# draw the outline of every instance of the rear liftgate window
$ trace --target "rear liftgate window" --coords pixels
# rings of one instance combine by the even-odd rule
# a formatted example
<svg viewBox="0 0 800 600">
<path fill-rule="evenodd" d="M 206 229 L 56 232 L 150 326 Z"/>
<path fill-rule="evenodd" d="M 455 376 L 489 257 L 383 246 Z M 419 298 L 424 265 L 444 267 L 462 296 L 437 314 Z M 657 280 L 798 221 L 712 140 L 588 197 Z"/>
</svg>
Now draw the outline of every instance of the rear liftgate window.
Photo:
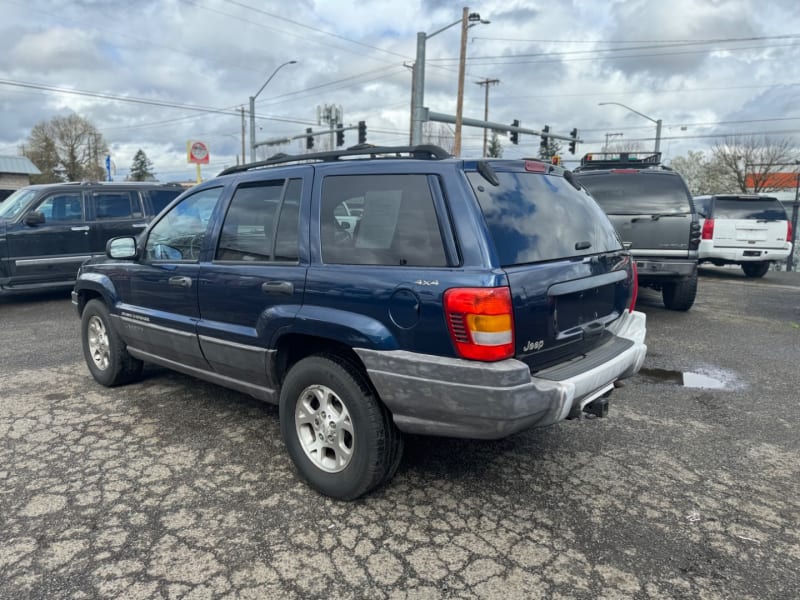
<svg viewBox="0 0 800 600">
<path fill-rule="evenodd" d="M 616 233 L 605 214 L 584 191 L 578 190 L 562 177 L 530 173 L 498 172 L 497 177 L 499 185 L 493 186 L 477 173 L 468 173 L 468 177 L 475 192 L 503 267 L 507 266 L 568 258 L 619 250 L 621 246 Z"/>
<path fill-rule="evenodd" d="M 688 196 L 680 178 L 674 175 L 666 175 L 649 173 L 583 175 L 579 177 L 580 183 L 585 186 L 607 214 L 686 214 L 691 212 Z"/>
<path fill-rule="evenodd" d="M 739 219 L 762 220 L 787 220 L 787 215 L 785 210 L 778 200 L 773 198 L 753 199 L 739 200 L 741 199 L 734 199 L 716 198 L 713 217 L 717 219 Z"/>
</svg>

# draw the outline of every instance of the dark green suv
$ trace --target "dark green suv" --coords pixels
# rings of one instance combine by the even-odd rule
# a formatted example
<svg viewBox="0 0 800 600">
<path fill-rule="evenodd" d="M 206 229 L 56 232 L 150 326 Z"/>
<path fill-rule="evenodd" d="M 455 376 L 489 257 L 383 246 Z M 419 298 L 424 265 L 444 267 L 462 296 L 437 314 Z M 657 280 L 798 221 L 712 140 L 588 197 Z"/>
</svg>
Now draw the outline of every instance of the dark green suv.
<svg viewBox="0 0 800 600">
<path fill-rule="evenodd" d="M 639 285 L 661 290 L 665 308 L 682 311 L 690 309 L 696 297 L 698 252 L 700 240 L 700 224 L 689 189 L 679 174 L 660 164 L 660 153 L 646 156 L 631 153 L 585 155 L 575 173 L 576 178 L 586 188 L 609 217 L 625 245 L 629 248 L 637 264 Z"/>
<path fill-rule="evenodd" d="M 79 266 L 90 257 L 104 254 L 106 243 L 110 238 L 125 235 L 136 235 L 144 230 L 151 219 L 184 190 L 179 184 L 139 183 L 84 182 L 27 186 L 19 190 L 0 203 L 0 294 L 55 289 L 69 289 L 73 286 Z"/>
</svg>

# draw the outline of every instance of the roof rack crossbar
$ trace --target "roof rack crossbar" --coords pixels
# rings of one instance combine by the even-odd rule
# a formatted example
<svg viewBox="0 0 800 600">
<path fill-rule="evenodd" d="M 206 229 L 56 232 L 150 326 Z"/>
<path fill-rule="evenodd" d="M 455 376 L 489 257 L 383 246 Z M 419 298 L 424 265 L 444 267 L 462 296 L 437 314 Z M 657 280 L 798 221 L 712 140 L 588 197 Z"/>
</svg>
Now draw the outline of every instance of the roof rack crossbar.
<svg viewBox="0 0 800 600">
<path fill-rule="evenodd" d="M 265 160 L 241 165 L 228 168 L 219 173 L 219 176 L 256 169 L 290 163 L 317 162 L 332 162 L 344 157 L 364 156 L 375 159 L 379 156 L 387 156 L 395 158 L 409 158 L 423 160 L 440 160 L 452 157 L 444 148 L 433 145 L 399 146 L 375 146 L 367 144 L 361 144 L 342 150 L 321 152 L 297 155 L 290 155 L 282 153 L 276 154 Z"/>
</svg>

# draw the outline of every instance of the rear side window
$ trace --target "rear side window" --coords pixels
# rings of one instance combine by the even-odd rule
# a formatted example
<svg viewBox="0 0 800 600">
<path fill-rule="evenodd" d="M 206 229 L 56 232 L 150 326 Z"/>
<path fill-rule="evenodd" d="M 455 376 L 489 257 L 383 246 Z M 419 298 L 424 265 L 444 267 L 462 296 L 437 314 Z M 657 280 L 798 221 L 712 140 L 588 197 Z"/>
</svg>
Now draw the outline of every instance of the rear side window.
<svg viewBox="0 0 800 600">
<path fill-rule="evenodd" d="M 759 198 L 745 199 L 723 198 L 717 197 L 714 203 L 713 219 L 740 219 L 763 220 L 787 220 L 787 215 L 783 206 L 777 199 L 771 198 Z"/>
<path fill-rule="evenodd" d="M 140 199 L 138 192 L 107 192 L 105 191 L 92 194 L 95 210 L 95 216 L 98 220 L 139 218 L 143 216 Z"/>
<path fill-rule="evenodd" d="M 447 266 L 447 261 L 434 203 L 427 176 L 423 175 L 360 175 L 356 176 L 327 176 L 323 184 L 320 223 L 322 258 L 325 263 L 342 264 L 416 266 Z"/>
<path fill-rule="evenodd" d="M 580 175 L 579 180 L 590 192 L 597 202 L 607 214 L 651 214 L 655 213 L 684 214 L 691 212 L 691 207 L 685 186 L 679 176 L 673 174 L 645 173 L 609 173 Z"/>
<path fill-rule="evenodd" d="M 179 189 L 171 190 L 161 190 L 155 189 L 148 192 L 153 210 L 155 215 L 159 213 L 176 197 L 184 190 Z"/>
<path fill-rule="evenodd" d="M 621 249 L 621 244 L 613 227 L 604 213 L 586 193 L 578 190 L 562 177 L 528 173 L 497 172 L 498 186 L 490 185 L 479 173 L 468 173 L 469 180 L 476 194 L 502 266 L 531 263 L 601 253 Z"/>
</svg>

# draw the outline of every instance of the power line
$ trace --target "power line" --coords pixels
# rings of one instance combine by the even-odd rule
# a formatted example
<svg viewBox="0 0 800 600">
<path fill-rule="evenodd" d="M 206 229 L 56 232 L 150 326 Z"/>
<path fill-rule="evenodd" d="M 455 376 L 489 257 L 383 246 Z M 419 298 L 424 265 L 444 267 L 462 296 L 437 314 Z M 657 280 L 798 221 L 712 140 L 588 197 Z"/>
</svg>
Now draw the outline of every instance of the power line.
<svg viewBox="0 0 800 600">
<path fill-rule="evenodd" d="M 656 94 L 669 93 L 693 93 L 698 92 L 743 89 L 771 88 L 784 86 L 788 87 L 800 85 L 800 82 L 790 82 L 786 83 L 755 85 L 725 86 L 701 88 L 689 88 L 659 89 L 647 90 L 647 92 Z M 505 96 L 503 100 L 511 100 L 541 98 L 587 97 L 606 96 L 625 96 L 637 94 L 642 92 L 642 90 L 632 90 L 617 92 L 610 92 L 605 91 L 597 91 L 569 94 L 560 93 L 556 94 L 543 94 L 519 96 Z"/>
<path fill-rule="evenodd" d="M 635 40 L 585 40 L 571 39 L 567 40 L 551 39 L 532 39 L 510 38 L 496 38 L 477 36 L 471 39 L 476 40 L 537 43 L 592 44 L 621 44 L 646 43 L 673 44 L 706 43 L 706 44 L 743 41 L 755 41 L 777 39 L 791 39 L 800 37 L 800 34 L 782 34 L 784 35 L 735 38 L 685 39 L 673 39 L 659 40 L 655 39 Z"/>
<path fill-rule="evenodd" d="M 388 62 L 380 58 L 370 56 L 356 50 L 326 43 L 319 40 L 310 39 L 306 36 L 290 32 L 283 29 L 273 28 L 255 21 L 234 15 L 230 13 L 206 6 L 194 0 L 181 0 L 182 2 L 193 5 L 201 9 L 211 12 L 254 26 L 302 40 L 304 42 L 311 42 L 323 46 L 354 54 L 358 54 L 361 57 L 386 63 L 384 62 Z"/>
<path fill-rule="evenodd" d="M 225 0 L 225 2 L 256 12 L 263 14 L 272 18 L 287 22 L 299 27 L 307 29 L 354 44 L 370 49 L 388 54 L 397 57 L 405 59 L 410 59 L 411 57 L 352 39 L 335 33 L 317 28 L 262 9 L 245 4 L 236 0 Z"/>
<path fill-rule="evenodd" d="M 475 66 L 512 66 L 528 64 L 544 64 L 554 62 L 580 62 L 604 60 L 614 60 L 648 58 L 698 54 L 706 54 L 720 49 L 704 49 L 702 50 L 690 50 L 678 52 L 646 53 L 617 56 L 606 56 L 582 58 L 564 58 L 548 60 L 500 62 L 480 62 Z M 743 50 L 794 47 L 798 44 L 783 44 L 785 45 L 747 46 L 721 49 L 727 52 Z M 536 53 L 538 54 L 489 57 L 482 58 L 491 59 L 513 59 L 517 57 L 541 57 L 557 55 L 565 53 Z M 448 59 L 428 59 L 443 61 L 456 62 L 460 59 L 446 58 Z M 480 60 L 482 57 L 468 57 L 468 61 Z"/>
</svg>

